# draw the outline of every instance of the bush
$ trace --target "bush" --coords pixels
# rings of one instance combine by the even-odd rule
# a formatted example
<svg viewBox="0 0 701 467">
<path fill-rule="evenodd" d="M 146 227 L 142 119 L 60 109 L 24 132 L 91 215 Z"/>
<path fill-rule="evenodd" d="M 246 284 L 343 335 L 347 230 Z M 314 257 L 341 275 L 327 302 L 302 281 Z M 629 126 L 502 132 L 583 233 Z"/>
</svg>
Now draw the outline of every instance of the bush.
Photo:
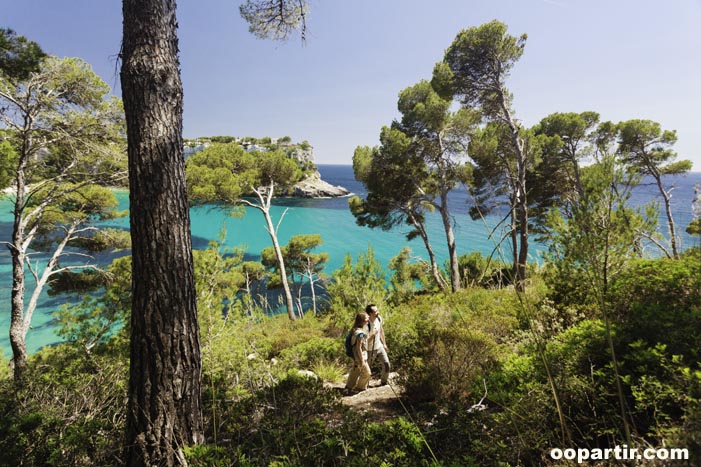
<svg viewBox="0 0 701 467">
<path fill-rule="evenodd" d="M 696 251 L 692 250 L 685 253 L 680 260 L 663 259 L 651 260 L 640 260 L 633 262 L 615 282 L 611 292 L 612 307 L 622 323 L 622 339 L 629 343 L 641 339 L 649 345 L 664 344 L 671 354 L 682 355 L 688 363 L 701 360 L 701 283 L 701 262 Z"/>
<path fill-rule="evenodd" d="M 402 379 L 408 397 L 414 400 L 460 400 L 466 402 L 475 399 L 473 389 L 475 384 L 495 361 L 495 343 L 490 337 L 481 332 L 457 327 L 452 327 L 440 330 L 435 330 L 429 339 L 425 339 L 421 357 L 414 357 Z M 480 399 L 478 394 L 475 402 Z"/>
<path fill-rule="evenodd" d="M 335 361 L 327 362 L 321 361 L 317 363 L 312 367 L 312 371 L 323 381 L 327 381 L 333 383 L 337 383 L 342 381 L 344 375 L 347 370 L 345 366 Z"/>
<path fill-rule="evenodd" d="M 127 361 L 108 353 L 87 355 L 74 346 L 64 344 L 43 350 L 30 357 L 28 370 L 20 388 L 10 380 L 0 381 L 0 466 L 111 466 L 120 464 L 124 428 L 126 405 Z"/>
<path fill-rule="evenodd" d="M 4 353 L 0 350 L 0 382 L 1 382 L 11 377 L 11 370 L 9 361 L 5 357 Z"/>
<path fill-rule="evenodd" d="M 248 465 L 262 466 L 277 465 L 350 465 L 342 462 L 351 452 L 350 447 L 363 431 L 365 420 L 341 406 L 332 392 L 323 388 L 320 380 L 299 375 L 296 371 L 292 371 L 273 386 L 228 407 L 222 418 L 226 421 L 221 432 L 221 438 L 229 440 L 226 445 L 229 458 L 233 460 L 247 459 Z"/>
<path fill-rule="evenodd" d="M 340 338 L 320 337 L 315 336 L 306 341 L 285 349 L 280 352 L 280 357 L 283 362 L 291 368 L 310 369 L 315 365 L 322 362 L 329 362 L 338 361 L 345 358 L 343 347 L 343 343 Z"/>
<path fill-rule="evenodd" d="M 501 261 L 483 257 L 481 252 L 477 251 L 466 254 L 460 256 L 458 260 L 459 266 L 461 273 L 463 285 L 469 287 L 501 288 L 512 284 L 512 266 L 508 265 Z"/>
<path fill-rule="evenodd" d="M 442 403 L 448 400 L 478 401 L 483 392 L 482 380 L 503 355 L 518 326 L 518 301 L 514 292 L 509 290 L 491 291 L 480 289 L 471 289 L 452 294 L 416 297 L 410 304 L 395 307 L 385 314 L 385 330 L 393 364 L 404 368 L 400 373 L 408 396 L 417 401 L 435 401 Z"/>
<path fill-rule="evenodd" d="M 333 282 L 326 287 L 329 295 L 329 312 L 338 320 L 347 320 L 351 322 L 357 313 L 364 310 L 366 305 L 372 303 L 385 303 L 388 296 L 386 275 L 380 263 L 375 259 L 374 250 L 369 246 L 367 253 L 359 255 L 354 265 L 350 255 L 346 255 L 343 266 L 332 274 Z"/>
</svg>

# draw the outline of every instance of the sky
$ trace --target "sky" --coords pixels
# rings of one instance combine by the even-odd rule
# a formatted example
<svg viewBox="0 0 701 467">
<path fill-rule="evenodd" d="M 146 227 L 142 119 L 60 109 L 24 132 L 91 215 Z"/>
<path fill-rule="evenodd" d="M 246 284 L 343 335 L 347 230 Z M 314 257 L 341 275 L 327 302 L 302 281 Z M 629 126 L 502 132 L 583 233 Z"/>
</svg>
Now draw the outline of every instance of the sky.
<svg viewBox="0 0 701 467">
<path fill-rule="evenodd" d="M 528 34 L 525 52 L 513 68 L 506 85 L 514 96 L 515 115 L 527 127 L 554 112 L 597 111 L 603 120 L 619 121 L 636 118 L 658 121 L 664 129 L 677 130 L 678 141 L 675 147 L 680 159 L 692 159 L 695 171 L 701 171 L 701 35 L 696 32 L 701 21 L 701 0 L 310 0 L 307 39 L 304 44 L 298 35 L 283 43 L 254 38 L 238 12 L 241 0 L 180 0 L 178 6 L 180 58 L 184 91 L 184 137 L 191 138 L 216 135 L 290 137 L 295 141 L 308 140 L 314 147 L 317 164 L 350 164 L 356 146 L 378 144 L 380 129 L 398 117 L 397 96 L 401 90 L 431 76 L 432 70 L 460 30 L 497 19 L 508 25 L 510 35 Z M 115 0 L 0 0 L 0 27 L 8 27 L 34 41 L 51 55 L 82 57 L 120 95 L 117 57 L 122 33 L 121 1 Z"/>
</svg>

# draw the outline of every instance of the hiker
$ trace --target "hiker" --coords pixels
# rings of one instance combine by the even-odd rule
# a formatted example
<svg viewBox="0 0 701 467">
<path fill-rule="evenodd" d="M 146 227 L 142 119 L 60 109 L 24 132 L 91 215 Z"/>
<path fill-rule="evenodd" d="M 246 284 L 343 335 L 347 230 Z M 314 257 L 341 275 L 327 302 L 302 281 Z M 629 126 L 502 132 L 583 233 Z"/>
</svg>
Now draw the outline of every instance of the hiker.
<svg viewBox="0 0 701 467">
<path fill-rule="evenodd" d="M 346 392 L 359 392 L 363 391 L 367 388 L 371 373 L 367 361 L 367 347 L 368 333 L 366 328 L 369 322 L 369 316 L 365 313 L 358 313 L 356 316 L 350 341 L 352 348 L 353 367 L 349 374 L 347 383 L 345 388 Z"/>
<path fill-rule="evenodd" d="M 382 363 L 381 378 L 381 385 L 387 385 L 390 371 L 390 363 L 387 352 L 388 348 L 386 344 L 382 319 L 379 315 L 378 307 L 374 303 L 366 306 L 366 312 L 369 317 L 369 321 L 368 325 L 369 329 L 372 333 L 372 337 L 369 338 L 368 351 L 368 365 L 371 369 L 376 358 Z"/>
</svg>

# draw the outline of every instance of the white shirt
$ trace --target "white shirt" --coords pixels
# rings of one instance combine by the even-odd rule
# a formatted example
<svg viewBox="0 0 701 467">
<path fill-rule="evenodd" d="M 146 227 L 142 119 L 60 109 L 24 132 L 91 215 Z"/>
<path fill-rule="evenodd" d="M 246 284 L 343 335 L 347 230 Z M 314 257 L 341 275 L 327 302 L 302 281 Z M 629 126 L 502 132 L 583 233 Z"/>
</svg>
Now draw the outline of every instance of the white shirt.
<svg viewBox="0 0 701 467">
<path fill-rule="evenodd" d="M 376 333 L 370 340 L 368 347 L 368 351 L 380 350 L 384 348 L 381 338 L 382 332 L 382 324 L 381 317 L 378 315 L 374 321 L 371 320 L 368 324 L 368 331 L 376 331 Z"/>
</svg>

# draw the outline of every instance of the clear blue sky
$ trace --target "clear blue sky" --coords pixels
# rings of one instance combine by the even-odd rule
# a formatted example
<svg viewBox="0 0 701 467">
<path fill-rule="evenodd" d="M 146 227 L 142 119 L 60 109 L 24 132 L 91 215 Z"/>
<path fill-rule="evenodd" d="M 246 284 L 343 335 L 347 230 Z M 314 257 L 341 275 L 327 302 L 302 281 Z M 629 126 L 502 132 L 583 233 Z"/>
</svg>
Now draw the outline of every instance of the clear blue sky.
<svg viewBox="0 0 701 467">
<path fill-rule="evenodd" d="M 495 19 L 506 22 L 512 35 L 529 34 L 525 52 L 514 68 L 508 84 L 515 97 L 516 116 L 529 126 L 552 112 L 595 110 L 607 121 L 641 118 L 659 121 L 664 129 L 677 129 L 679 140 L 676 147 L 680 157 L 694 160 L 694 171 L 701 171 L 701 35 L 697 32 L 701 19 L 701 0 L 421 0 L 312 0 L 307 44 L 303 46 L 297 36 L 283 44 L 252 37 L 238 13 L 239 0 L 180 0 L 178 8 L 181 63 L 185 94 L 184 137 L 215 135 L 264 136 L 291 136 L 295 141 L 307 140 L 314 146 L 317 163 L 350 163 L 355 146 L 377 144 L 380 128 L 396 117 L 397 92 L 429 75 L 459 30 Z M 33 40 L 53 55 L 83 57 L 120 94 L 116 60 L 121 38 L 121 2 L 117 0 L 0 0 L 0 26 L 11 28 Z"/>
</svg>

